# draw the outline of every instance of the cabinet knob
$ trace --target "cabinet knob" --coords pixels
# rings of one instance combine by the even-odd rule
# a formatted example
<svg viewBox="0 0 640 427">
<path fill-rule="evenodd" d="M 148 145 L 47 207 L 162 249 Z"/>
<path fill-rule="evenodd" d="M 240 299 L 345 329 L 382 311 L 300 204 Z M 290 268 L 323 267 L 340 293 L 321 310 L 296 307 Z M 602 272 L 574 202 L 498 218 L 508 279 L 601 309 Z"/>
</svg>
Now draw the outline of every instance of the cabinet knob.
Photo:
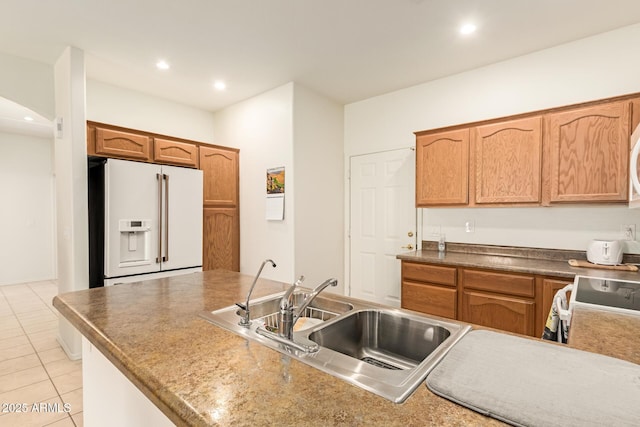
<svg viewBox="0 0 640 427">
<path fill-rule="evenodd" d="M 412 244 L 408 244 L 407 246 L 403 246 L 400 248 L 406 248 L 404 249 L 412 250 L 414 248 Z"/>
</svg>

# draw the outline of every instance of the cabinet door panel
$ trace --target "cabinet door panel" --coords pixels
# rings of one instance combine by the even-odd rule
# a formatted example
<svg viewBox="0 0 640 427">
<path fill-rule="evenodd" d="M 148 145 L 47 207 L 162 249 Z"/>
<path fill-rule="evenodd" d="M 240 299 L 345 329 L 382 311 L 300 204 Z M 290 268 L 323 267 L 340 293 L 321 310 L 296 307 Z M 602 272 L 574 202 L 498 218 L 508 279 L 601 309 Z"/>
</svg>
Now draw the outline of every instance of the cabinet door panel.
<svg viewBox="0 0 640 427">
<path fill-rule="evenodd" d="M 558 279 L 542 278 L 542 293 L 541 322 L 539 322 L 539 333 L 536 331 L 536 336 L 541 336 L 543 327 L 546 323 L 556 292 L 563 288 L 568 284 L 572 283 L 573 279 Z M 566 295 L 569 300 L 571 292 Z"/>
<path fill-rule="evenodd" d="M 237 209 L 223 209 L 205 208 L 203 214 L 203 270 L 224 269 L 235 271 L 239 271 L 239 217 Z"/>
<path fill-rule="evenodd" d="M 150 152 L 151 141 L 149 136 L 142 134 L 138 134 L 104 128 L 96 127 L 95 132 L 95 153 L 98 155 L 150 161 L 151 157 L 151 150 Z"/>
<path fill-rule="evenodd" d="M 198 149 L 196 145 L 187 143 L 158 138 L 154 138 L 154 162 L 161 163 L 193 167 L 197 167 L 198 161 Z"/>
<path fill-rule="evenodd" d="M 469 151 L 469 129 L 417 136 L 416 144 L 416 206 L 459 205 L 468 204 L 468 173 Z"/>
<path fill-rule="evenodd" d="M 622 101 L 547 115 L 546 137 L 545 141 L 549 146 L 549 169 L 550 202 L 611 201 L 627 201 L 628 153 L 630 118 L 630 102 Z"/>
<path fill-rule="evenodd" d="M 504 203 L 536 203 L 541 201 L 542 126 L 542 118 L 538 116 L 529 118 L 476 127 L 472 130 L 475 171 L 475 202 L 479 204 Z"/>
<path fill-rule="evenodd" d="M 492 294 L 488 294 L 464 290 L 462 298 L 462 321 L 525 335 L 534 336 L 535 332 L 535 302 L 527 300 Z"/>
<path fill-rule="evenodd" d="M 456 306 L 457 292 L 455 288 L 449 288 L 421 283 L 415 283 L 408 281 L 403 281 L 402 286 L 402 308 L 404 308 L 420 312 L 444 317 L 452 319 L 456 319 Z"/>
<path fill-rule="evenodd" d="M 205 206 L 234 207 L 238 205 L 238 153 L 234 151 L 221 149 L 213 147 L 200 146 L 199 152 L 200 166 L 204 173 L 204 193 L 203 202 Z"/>
</svg>

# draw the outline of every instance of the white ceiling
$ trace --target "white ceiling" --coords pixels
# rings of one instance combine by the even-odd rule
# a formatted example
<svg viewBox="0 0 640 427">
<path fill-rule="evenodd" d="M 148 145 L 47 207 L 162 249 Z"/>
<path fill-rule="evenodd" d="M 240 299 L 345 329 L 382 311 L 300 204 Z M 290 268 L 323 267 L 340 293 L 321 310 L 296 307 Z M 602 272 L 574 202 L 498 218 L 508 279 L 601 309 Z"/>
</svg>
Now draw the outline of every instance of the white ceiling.
<svg viewBox="0 0 640 427">
<path fill-rule="evenodd" d="M 53 138 L 53 125 L 51 121 L 41 116 L 27 108 L 0 96 L 0 131 L 11 133 L 29 135 L 44 138 Z M 25 120 L 25 117 L 31 117 L 30 121 Z"/>
<path fill-rule="evenodd" d="M 294 80 L 340 103 L 349 103 L 632 24 L 640 22 L 640 0 L 255 0 L 56 0 L 2 0 L 0 19 L 0 52 L 53 64 L 66 46 L 73 45 L 85 51 L 88 78 L 147 93 L 206 110 L 213 111 Z M 475 34 L 465 37 L 459 35 L 458 28 L 465 21 L 474 21 L 479 28 Z M 170 70 L 162 72 L 154 68 L 158 59 L 166 59 L 171 65 Z M 219 93 L 212 88 L 213 80 L 226 80 L 228 89 Z"/>
</svg>

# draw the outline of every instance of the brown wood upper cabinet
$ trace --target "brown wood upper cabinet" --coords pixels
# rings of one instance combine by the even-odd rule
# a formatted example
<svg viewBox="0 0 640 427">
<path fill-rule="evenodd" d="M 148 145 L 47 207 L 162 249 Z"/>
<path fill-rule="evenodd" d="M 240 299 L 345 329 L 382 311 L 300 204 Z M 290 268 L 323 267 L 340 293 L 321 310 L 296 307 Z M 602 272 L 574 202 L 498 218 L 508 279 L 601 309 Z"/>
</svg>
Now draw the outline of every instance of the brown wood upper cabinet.
<svg viewBox="0 0 640 427">
<path fill-rule="evenodd" d="M 100 127 L 97 125 L 94 129 L 88 128 L 88 141 L 89 145 L 88 154 L 93 154 L 101 156 L 122 158 L 146 161 L 151 161 L 151 138 L 147 135 Z"/>
<path fill-rule="evenodd" d="M 545 138 L 548 154 L 549 203 L 562 202 L 623 202 L 627 200 L 629 141 L 631 116 L 630 115 L 630 101 L 618 101 L 562 112 L 549 114 L 545 119 L 547 124 Z"/>
<path fill-rule="evenodd" d="M 153 158 L 155 162 L 176 165 L 198 168 L 198 147 L 194 144 L 176 141 L 168 139 L 158 138 L 154 138 L 154 154 Z"/>
<path fill-rule="evenodd" d="M 203 202 L 205 206 L 220 207 L 234 207 L 238 206 L 238 152 L 231 149 L 226 149 L 204 146 L 200 146 L 199 154 L 200 168 L 204 173 L 204 195 Z"/>
<path fill-rule="evenodd" d="M 507 118 L 416 133 L 416 207 L 447 206 L 493 206 L 497 205 L 548 206 L 561 203 L 581 203 L 586 202 L 619 203 L 628 201 L 629 139 L 632 127 L 640 122 L 640 97 L 636 94 Z"/>
<path fill-rule="evenodd" d="M 475 127 L 471 129 L 472 173 L 471 180 L 475 182 L 474 188 L 475 192 L 474 199 L 476 204 L 531 203 L 538 204 L 541 200 L 542 136 L 542 116 L 528 118 Z"/>
<path fill-rule="evenodd" d="M 417 135 L 416 152 L 416 205 L 420 207 L 444 205 L 464 205 L 468 203 L 468 174 L 469 152 L 469 129 Z"/>
</svg>

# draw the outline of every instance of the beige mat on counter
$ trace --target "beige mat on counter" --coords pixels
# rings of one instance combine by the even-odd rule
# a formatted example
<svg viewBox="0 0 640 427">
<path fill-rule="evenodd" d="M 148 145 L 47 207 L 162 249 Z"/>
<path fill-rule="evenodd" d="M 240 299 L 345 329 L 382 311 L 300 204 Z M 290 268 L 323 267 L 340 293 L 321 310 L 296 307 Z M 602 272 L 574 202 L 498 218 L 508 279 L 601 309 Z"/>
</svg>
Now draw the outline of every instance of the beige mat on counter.
<svg viewBox="0 0 640 427">
<path fill-rule="evenodd" d="M 483 330 L 474 330 L 465 335 L 427 377 L 426 386 L 436 394 L 483 414 L 517 426 L 640 426 L 640 365 L 613 358 L 540 341 Z"/>
</svg>

